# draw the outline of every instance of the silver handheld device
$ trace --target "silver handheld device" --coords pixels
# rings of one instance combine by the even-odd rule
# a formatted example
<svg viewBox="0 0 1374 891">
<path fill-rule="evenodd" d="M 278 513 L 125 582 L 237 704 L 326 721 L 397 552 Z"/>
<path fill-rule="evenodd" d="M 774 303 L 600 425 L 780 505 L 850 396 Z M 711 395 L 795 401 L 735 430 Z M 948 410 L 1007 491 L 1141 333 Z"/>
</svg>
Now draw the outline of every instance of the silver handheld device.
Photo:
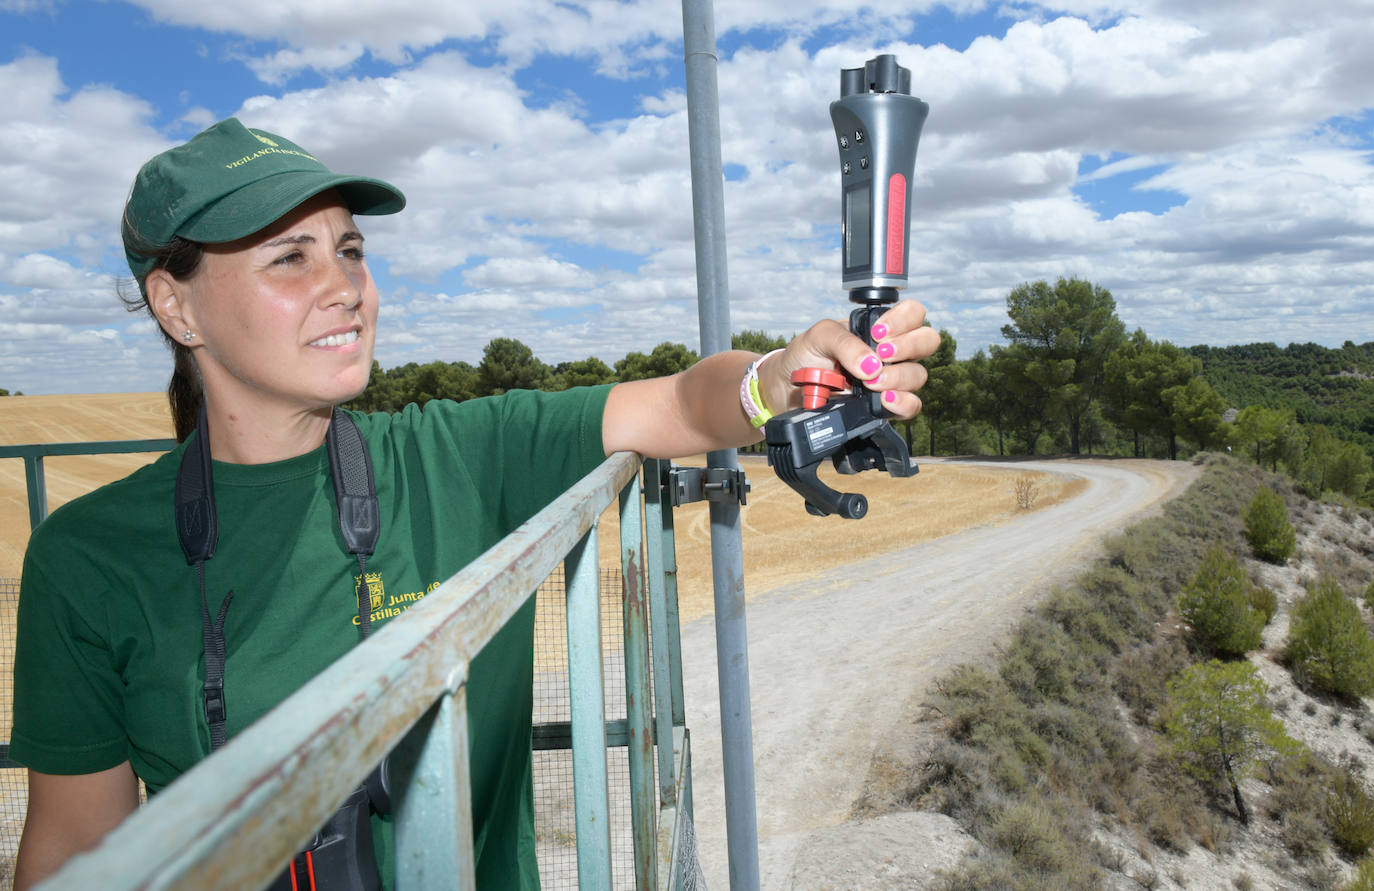
<svg viewBox="0 0 1374 891">
<path fill-rule="evenodd" d="M 906 287 L 910 248 L 908 239 L 913 175 L 919 137 L 930 107 L 911 94 L 910 71 L 898 64 L 894 55 L 879 55 L 860 68 L 841 70 L 841 98 L 829 105 L 840 157 L 842 188 L 842 268 L 844 289 L 851 291 L 851 300 L 860 303 L 891 303 L 897 300 L 896 290 Z"/>
</svg>

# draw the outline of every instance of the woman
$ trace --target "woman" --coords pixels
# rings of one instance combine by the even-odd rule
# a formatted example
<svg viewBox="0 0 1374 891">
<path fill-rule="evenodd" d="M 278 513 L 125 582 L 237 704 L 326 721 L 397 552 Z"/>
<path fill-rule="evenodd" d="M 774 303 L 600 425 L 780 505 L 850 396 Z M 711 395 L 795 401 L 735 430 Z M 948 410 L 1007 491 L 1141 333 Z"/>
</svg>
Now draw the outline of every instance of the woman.
<svg viewBox="0 0 1374 891">
<path fill-rule="evenodd" d="M 552 394 L 520 392 L 461 403 L 439 400 L 392 415 L 339 412 L 359 429 L 373 468 L 382 533 L 365 570 L 344 552 L 326 445 L 335 407 L 365 389 L 372 362 L 379 303 L 354 214 L 393 214 L 405 205 L 399 190 L 375 179 L 335 175 L 296 144 L 229 119 L 151 160 L 140 170 L 124 212 L 123 238 L 140 293 L 177 355 L 169 396 L 180 446 L 148 467 L 58 509 L 31 537 L 22 584 L 11 756 L 30 768 L 30 804 L 16 872 L 16 887 L 25 888 L 93 844 L 138 806 L 138 777 L 154 795 L 218 744 L 210 694 L 211 630 L 223 645 L 222 732 L 230 738 L 356 644 L 368 627 L 389 619 L 368 606 L 373 587 L 421 595 L 487 549 L 614 451 L 670 458 L 757 441 L 759 417 L 801 404 L 789 373 L 804 366 L 843 367 L 877 391 L 897 416 L 914 416 L 926 371 L 915 361 L 933 353 L 939 341 L 916 302 L 899 303 L 883 317 L 876 352 L 835 321 L 818 323 L 765 363 L 746 352 L 717 353 L 676 376 Z M 531 811 L 529 737 L 533 599 L 474 661 L 468 689 L 478 886 L 497 888 L 538 887 Z M 208 442 L 219 544 L 212 558 L 189 568 L 173 506 L 184 456 Z M 381 876 L 390 875 L 391 833 L 374 817 Z M 740 384 L 754 374 L 761 404 Z"/>
</svg>

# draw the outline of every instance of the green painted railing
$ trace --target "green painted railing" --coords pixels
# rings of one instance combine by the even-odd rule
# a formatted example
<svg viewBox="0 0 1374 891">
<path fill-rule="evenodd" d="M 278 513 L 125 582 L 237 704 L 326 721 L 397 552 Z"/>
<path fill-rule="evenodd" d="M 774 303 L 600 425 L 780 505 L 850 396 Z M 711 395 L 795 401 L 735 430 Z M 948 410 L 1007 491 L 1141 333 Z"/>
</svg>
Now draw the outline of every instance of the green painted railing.
<svg viewBox="0 0 1374 891">
<path fill-rule="evenodd" d="M 148 439 L 96 442 L 32 444 L 0 446 L 0 458 L 23 458 L 25 465 L 25 475 L 31 528 L 36 526 L 48 515 L 44 462 L 44 457 L 153 452 L 164 452 L 176 447 L 175 439 Z"/>
<path fill-rule="evenodd" d="M 571 722 L 534 728 L 537 748 L 572 746 L 579 887 L 612 888 L 606 745 L 628 745 L 636 889 L 676 890 L 697 867 L 682 854 L 691 835 L 690 743 L 684 720 L 671 508 L 664 496 L 667 462 L 645 461 L 641 487 L 638 456 L 620 452 L 514 532 L 155 797 L 91 851 L 72 860 L 41 888 L 250 888 L 266 886 L 381 759 L 391 753 L 399 889 L 474 888 L 465 688 L 469 663 L 561 562 L 566 581 Z M 597 519 L 615 499 L 619 499 L 627 707 L 624 721 L 605 722 L 597 561 Z M 46 455 L 157 450 L 162 441 L 145 441 L 111 449 L 109 443 L 41 447 Z M 0 457 L 29 457 L 28 446 L 8 446 Z M 41 454 L 37 459 L 37 493 L 43 493 Z"/>
</svg>

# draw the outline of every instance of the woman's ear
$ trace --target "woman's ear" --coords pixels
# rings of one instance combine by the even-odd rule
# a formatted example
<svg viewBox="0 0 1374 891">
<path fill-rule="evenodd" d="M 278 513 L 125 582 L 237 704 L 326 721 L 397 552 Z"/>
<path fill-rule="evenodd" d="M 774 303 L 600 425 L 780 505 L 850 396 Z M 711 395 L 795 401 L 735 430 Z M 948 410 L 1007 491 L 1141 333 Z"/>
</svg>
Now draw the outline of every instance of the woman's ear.
<svg viewBox="0 0 1374 891">
<path fill-rule="evenodd" d="M 145 287 L 148 305 L 164 331 L 175 342 L 194 346 L 194 337 L 186 337 L 187 332 L 196 333 L 191 310 L 185 298 L 185 290 L 191 286 L 186 282 L 177 282 L 165 269 L 155 269 L 146 274 Z"/>
</svg>

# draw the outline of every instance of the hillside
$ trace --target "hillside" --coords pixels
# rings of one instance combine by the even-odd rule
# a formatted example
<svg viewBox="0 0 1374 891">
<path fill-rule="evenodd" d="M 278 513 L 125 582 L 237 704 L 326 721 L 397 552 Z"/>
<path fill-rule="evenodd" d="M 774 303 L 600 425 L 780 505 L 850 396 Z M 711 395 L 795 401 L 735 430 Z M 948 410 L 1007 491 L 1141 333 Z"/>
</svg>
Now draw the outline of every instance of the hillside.
<svg viewBox="0 0 1374 891">
<path fill-rule="evenodd" d="M 1368 765 L 1374 757 L 1373 700 L 1342 701 L 1296 683 L 1283 657 L 1293 608 L 1319 577 L 1330 575 L 1353 600 L 1374 580 L 1374 512 L 1311 501 L 1295 491 L 1288 479 L 1263 473 L 1250 463 L 1211 454 L 1203 458 L 1203 474 L 1187 493 L 1166 505 L 1164 513 L 1106 541 L 1105 558 L 1071 584 L 1051 590 L 999 647 L 996 659 L 959 665 L 913 695 L 907 744 L 895 740 L 875 760 L 854 814 L 867 821 L 903 814 L 957 822 L 957 835 L 944 828 L 944 842 L 973 852 L 958 868 L 941 876 L 915 875 L 905 884 L 867 883 L 870 888 L 928 888 L 955 891 L 1056 888 L 1331 889 L 1346 887 L 1362 854 L 1339 850 L 1351 819 L 1374 839 L 1374 802 Z M 1257 647 L 1233 665 L 1252 666 L 1268 690 L 1261 705 L 1299 745 L 1299 755 L 1264 757 L 1240 786 L 1251 816 L 1246 824 L 1226 788 L 1185 777 L 1163 733 L 1174 711 L 1168 684 L 1207 659 L 1176 612 L 1177 597 L 1212 544 L 1243 558 L 1244 572 L 1274 595 L 1275 610 Z M 1253 493 L 1263 485 L 1281 493 L 1298 534 L 1294 557 L 1280 566 L 1249 559 L 1240 518 Z M 1371 610 L 1361 606 L 1367 634 Z"/>
<path fill-rule="evenodd" d="M 1294 410 L 1298 422 L 1305 425 L 1325 424 L 1341 438 L 1358 443 L 1374 456 L 1374 342 L 1357 345 L 1349 341 L 1337 350 L 1313 344 L 1293 344 L 1281 349 L 1271 342 L 1227 347 L 1193 346 L 1188 351 L 1203 362 L 1203 377 L 1234 409 L 1252 405 Z"/>
</svg>

